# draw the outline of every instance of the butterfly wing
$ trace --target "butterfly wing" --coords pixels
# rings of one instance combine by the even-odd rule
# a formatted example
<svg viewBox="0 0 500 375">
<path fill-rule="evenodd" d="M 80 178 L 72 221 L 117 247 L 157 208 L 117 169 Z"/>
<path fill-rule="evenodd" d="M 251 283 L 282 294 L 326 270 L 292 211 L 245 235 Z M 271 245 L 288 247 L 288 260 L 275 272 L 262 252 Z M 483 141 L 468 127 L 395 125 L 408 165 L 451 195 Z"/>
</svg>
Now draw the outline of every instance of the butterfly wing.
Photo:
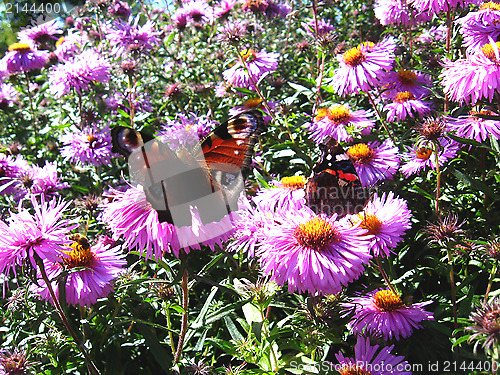
<svg viewBox="0 0 500 375">
<path fill-rule="evenodd" d="M 266 127 L 261 114 L 260 110 L 250 110 L 232 117 L 220 125 L 204 138 L 200 143 L 196 153 L 196 157 L 198 161 L 206 164 L 210 173 L 210 177 L 216 190 L 221 190 L 226 198 L 226 204 L 230 210 L 236 210 L 238 197 L 244 188 L 244 180 L 252 159 L 254 147 L 258 140 L 261 133 L 266 130 Z"/>
<path fill-rule="evenodd" d="M 313 168 L 313 174 L 309 179 L 305 187 L 306 203 L 316 214 L 322 213 L 327 215 L 338 214 L 339 218 L 362 211 L 369 198 L 369 194 L 362 186 L 354 166 L 348 156 L 338 142 L 334 139 L 329 137 L 326 142 L 319 145 L 321 152 L 320 158 L 318 162 Z"/>
</svg>

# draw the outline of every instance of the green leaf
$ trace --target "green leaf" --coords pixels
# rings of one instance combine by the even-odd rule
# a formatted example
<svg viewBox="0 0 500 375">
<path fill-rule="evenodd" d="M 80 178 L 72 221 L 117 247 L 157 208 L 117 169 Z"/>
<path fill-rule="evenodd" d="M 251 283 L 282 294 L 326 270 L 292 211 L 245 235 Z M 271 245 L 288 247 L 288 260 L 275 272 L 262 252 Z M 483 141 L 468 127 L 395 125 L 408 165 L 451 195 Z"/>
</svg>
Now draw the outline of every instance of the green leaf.
<svg viewBox="0 0 500 375">
<path fill-rule="evenodd" d="M 488 186 L 478 180 L 474 179 L 467 175 L 454 168 L 450 168 L 452 173 L 463 183 L 468 186 L 475 190 L 481 191 L 485 193 L 488 197 L 494 200 L 500 200 L 500 197 L 495 194 Z"/>
<path fill-rule="evenodd" d="M 161 345 L 153 328 L 149 326 L 141 324 L 138 324 L 138 328 L 144 338 L 146 343 L 149 347 L 149 349 L 158 363 L 166 373 L 169 373 L 172 363 L 173 359 L 171 353 L 168 351 Z"/>
<path fill-rule="evenodd" d="M 253 332 L 256 337 L 256 338 L 260 343 L 262 340 L 262 329 L 264 322 L 262 321 L 258 322 L 254 321 L 251 324 L 252 330 L 252 334 Z"/>
<path fill-rule="evenodd" d="M 227 328 L 233 340 L 238 341 L 244 341 L 244 338 L 242 334 L 241 334 L 232 320 L 229 316 L 225 316 L 224 319 Z"/>
</svg>

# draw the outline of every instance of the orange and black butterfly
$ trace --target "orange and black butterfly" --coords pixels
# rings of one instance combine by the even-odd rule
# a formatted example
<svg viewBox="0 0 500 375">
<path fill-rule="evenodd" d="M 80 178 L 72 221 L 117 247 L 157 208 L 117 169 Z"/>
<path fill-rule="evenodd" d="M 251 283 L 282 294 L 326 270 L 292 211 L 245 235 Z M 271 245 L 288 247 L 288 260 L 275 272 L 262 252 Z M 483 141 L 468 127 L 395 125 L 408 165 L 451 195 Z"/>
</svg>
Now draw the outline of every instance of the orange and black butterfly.
<svg viewBox="0 0 500 375">
<path fill-rule="evenodd" d="M 319 145 L 321 153 L 319 160 L 313 168 L 313 174 L 308 180 L 306 184 L 305 191 L 306 204 L 317 214 L 323 213 L 329 215 L 336 213 L 340 218 L 349 214 L 355 214 L 363 210 L 369 199 L 370 193 L 362 186 L 354 166 L 348 155 L 335 139 L 329 137 Z"/>
<path fill-rule="evenodd" d="M 203 224 L 218 221 L 231 212 L 237 210 L 237 200 L 244 187 L 244 179 L 253 156 L 253 150 L 259 136 L 266 129 L 260 110 L 250 110 L 232 117 L 217 127 L 190 151 L 182 148 L 175 152 L 158 140 L 126 127 L 119 126 L 112 129 L 113 151 L 119 153 L 128 158 L 131 178 L 143 186 L 148 201 L 158 213 L 159 222 L 166 222 L 180 226 L 190 226 L 192 221 L 190 206 L 196 206 Z"/>
</svg>

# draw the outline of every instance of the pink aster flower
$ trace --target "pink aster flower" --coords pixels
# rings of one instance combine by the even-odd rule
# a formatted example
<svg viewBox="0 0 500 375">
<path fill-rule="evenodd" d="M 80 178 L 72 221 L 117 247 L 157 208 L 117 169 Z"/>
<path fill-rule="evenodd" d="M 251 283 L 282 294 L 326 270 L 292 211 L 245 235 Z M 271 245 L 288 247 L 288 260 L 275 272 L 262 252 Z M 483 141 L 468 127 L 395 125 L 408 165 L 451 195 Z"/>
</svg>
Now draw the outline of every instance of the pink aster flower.
<svg viewBox="0 0 500 375">
<path fill-rule="evenodd" d="M 473 139 L 479 142 L 485 141 L 490 136 L 500 140 L 500 121 L 481 118 L 474 115 L 488 115 L 499 116 L 495 113 L 488 110 L 482 110 L 480 111 L 470 111 L 468 116 L 460 116 L 459 118 L 450 120 L 450 126 L 451 130 L 455 130 L 455 134 L 460 137 L 465 138 Z"/>
<path fill-rule="evenodd" d="M 423 309 L 423 307 L 432 303 L 432 301 L 428 301 L 409 305 L 405 305 L 402 301 L 400 296 L 390 290 L 379 290 L 371 292 L 365 296 L 353 298 L 354 315 L 349 325 L 354 333 L 358 334 L 367 333 L 371 335 L 382 335 L 385 340 L 405 338 L 410 337 L 414 329 L 423 328 L 419 323 L 424 320 L 434 320 L 433 314 Z"/>
<path fill-rule="evenodd" d="M 316 28 L 316 24 L 314 20 L 310 20 L 309 22 L 305 23 L 302 24 L 302 25 L 306 32 L 312 36 L 325 36 L 331 33 L 335 30 L 335 27 L 331 24 L 329 20 L 328 20 L 321 19 L 317 21 L 317 31 Z"/>
<path fill-rule="evenodd" d="M 454 62 L 449 61 L 444 64 L 445 70 L 441 73 L 442 83 L 445 92 L 449 95 L 451 100 L 474 105 L 480 98 L 486 98 L 491 102 L 500 85 L 500 57 L 499 50 L 500 42 L 485 44 L 476 54 L 465 59 L 461 59 Z"/>
<path fill-rule="evenodd" d="M 120 56 L 127 52 L 134 51 L 143 51 L 150 50 L 160 42 L 159 33 L 154 30 L 154 25 L 151 21 L 147 21 L 144 25 L 140 26 L 139 23 L 140 17 L 130 18 L 128 23 L 121 19 L 117 19 L 113 22 L 112 26 L 108 28 L 106 36 L 113 48 L 112 52 L 118 56 Z"/>
<path fill-rule="evenodd" d="M 351 215 L 349 220 L 356 226 L 359 222 L 360 227 L 368 230 L 369 234 L 373 235 L 371 246 L 373 256 L 378 257 L 389 257 L 392 248 L 395 248 L 402 238 L 406 230 L 411 228 L 411 212 L 408 208 L 405 200 L 393 197 L 395 193 L 391 192 L 386 195 L 384 192 L 380 198 L 377 194 L 369 201 L 364 210 L 356 215 Z"/>
<path fill-rule="evenodd" d="M 86 269 L 70 273 L 67 277 L 65 284 L 65 290 L 66 300 L 69 304 L 89 307 L 96 302 L 99 298 L 106 297 L 109 293 L 113 292 L 113 286 L 112 282 L 123 270 L 123 268 L 127 263 L 124 258 L 124 254 L 120 254 L 119 247 L 112 248 L 108 245 L 98 243 L 94 246 L 90 247 L 86 238 L 80 239 L 66 247 L 64 251 L 64 255 L 58 262 L 44 261 L 44 266 L 46 270 L 49 280 L 55 280 L 50 284 L 56 295 L 59 295 L 59 285 L 57 278 L 63 271 L 79 267 L 85 267 Z M 41 278 L 40 271 L 38 274 L 40 287 L 32 286 L 31 289 L 39 294 L 41 298 L 53 302 L 48 289 L 45 283 Z"/>
<path fill-rule="evenodd" d="M 430 167 L 435 170 L 435 158 L 433 149 L 425 146 L 426 145 L 416 145 L 401 156 L 406 162 L 399 168 L 405 177 L 418 173 L 422 170 Z M 438 152 L 439 165 L 441 166 L 456 155 L 460 147 L 460 143 L 444 138 L 438 139 L 440 146 Z"/>
<path fill-rule="evenodd" d="M 174 120 L 168 118 L 166 119 L 167 123 L 162 125 L 159 131 L 154 135 L 160 138 L 162 142 L 167 144 L 169 148 L 175 151 L 180 148 L 184 148 L 190 150 L 214 128 L 216 127 L 217 123 L 209 118 L 208 115 L 204 115 L 198 116 L 193 113 L 186 114 L 180 113 L 176 115 Z"/>
<path fill-rule="evenodd" d="M 246 199 L 242 199 L 240 203 L 239 218 L 235 224 L 234 233 L 229 243 L 226 248 L 227 250 L 236 252 L 243 251 L 249 258 L 253 258 L 257 254 L 257 249 L 260 244 L 265 238 L 265 228 L 271 224 L 274 214 L 270 211 L 262 207 L 259 202 L 254 200 L 255 205 L 252 205 L 251 202 Z"/>
<path fill-rule="evenodd" d="M 302 176 L 294 176 L 292 177 L 283 177 L 280 182 L 274 182 L 274 187 L 266 189 L 260 190 L 254 198 L 254 201 L 258 203 L 264 210 L 273 211 L 278 208 L 286 212 L 292 210 L 299 208 L 305 205 L 305 192 L 304 188 L 307 180 Z"/>
<path fill-rule="evenodd" d="M 118 90 L 104 99 L 105 104 L 107 109 L 111 110 L 114 114 L 119 109 L 127 113 L 130 113 L 131 107 L 129 106 L 133 105 L 134 111 L 136 114 L 140 112 L 152 112 L 153 108 L 151 104 L 150 96 L 144 92 L 137 92 L 132 95 L 132 100 L 130 100 L 131 96 L 129 92 L 125 92 L 125 94 L 119 91 Z"/>
<path fill-rule="evenodd" d="M 18 184 L 17 178 L 21 176 L 28 167 L 27 163 L 19 154 L 15 159 L 8 155 L 0 153 L 0 195 L 7 194 L 12 194 L 16 192 L 16 187 Z"/>
<path fill-rule="evenodd" d="M 248 75 L 241 61 L 239 61 L 230 68 L 223 72 L 223 78 L 230 84 L 236 87 L 249 88 L 253 88 L 255 82 L 256 84 L 265 72 L 273 72 L 277 69 L 278 63 L 279 53 L 269 53 L 263 50 L 256 52 L 251 49 L 248 49 L 242 52 L 242 57 L 245 62 L 251 77 Z"/>
<path fill-rule="evenodd" d="M 221 0 L 215 8 L 214 13 L 217 18 L 227 18 L 237 2 L 237 0 Z"/>
<path fill-rule="evenodd" d="M 395 120 L 400 121 L 404 121 L 408 117 L 415 118 L 416 116 L 423 117 L 427 116 L 432 112 L 431 103 L 418 99 L 413 93 L 406 91 L 398 92 L 393 96 L 393 102 L 384 106 L 384 109 L 387 113 L 387 120 L 391 122 Z"/>
<path fill-rule="evenodd" d="M 57 164 L 46 161 L 45 165 L 43 167 L 33 166 L 31 169 L 32 180 L 32 184 L 27 192 L 25 189 L 24 193 L 30 192 L 33 195 L 44 195 L 50 197 L 58 195 L 58 191 L 65 188 L 69 188 L 71 186 L 68 183 L 62 182 L 58 174 L 57 169 Z"/>
<path fill-rule="evenodd" d="M 431 11 L 437 14 L 443 11 L 451 10 L 455 9 L 460 6 L 464 6 L 471 3 L 475 4 L 479 2 L 478 0 L 410 0 L 409 3 L 416 9 L 420 11 Z"/>
<path fill-rule="evenodd" d="M 270 0 L 272 1 L 268 1 L 268 5 L 265 11 L 266 16 L 270 18 L 280 17 L 283 18 L 287 17 L 290 13 L 292 9 L 290 5 L 286 3 L 281 3 L 277 2 Z"/>
<path fill-rule="evenodd" d="M 18 101 L 19 95 L 17 91 L 11 84 L 5 83 L 0 83 L 0 109 L 4 110 L 12 106 Z"/>
<path fill-rule="evenodd" d="M 52 39 L 57 40 L 56 34 L 61 34 L 62 30 L 57 20 L 53 20 L 30 28 L 27 28 L 18 32 L 18 37 L 21 43 L 26 43 L 35 45 L 39 45 L 51 40 Z"/>
<path fill-rule="evenodd" d="M 469 47 L 469 51 L 474 51 L 493 40 L 496 41 L 500 35 L 500 4 L 493 2 L 487 2 L 482 4 L 479 10 L 475 12 L 470 12 L 465 16 L 455 21 L 461 26 L 460 31 L 464 39 L 464 44 Z"/>
<path fill-rule="evenodd" d="M 432 80 L 430 76 L 417 71 L 400 69 L 398 72 L 393 71 L 386 73 L 381 81 L 384 85 L 385 92 L 384 93 L 386 96 L 398 92 L 407 91 L 411 93 L 416 97 L 421 97 L 429 95 L 431 91 L 428 87 L 432 86 Z"/>
<path fill-rule="evenodd" d="M 7 273 L 16 266 L 21 266 L 28 262 L 36 268 L 36 257 L 53 261 L 57 261 L 65 249 L 63 245 L 70 242 L 67 237 L 68 233 L 79 225 L 75 221 L 62 218 L 70 202 L 52 200 L 47 202 L 42 194 L 39 200 L 35 196 L 31 196 L 31 203 L 33 207 L 34 215 L 28 209 L 20 208 L 18 213 L 11 213 L 7 223 L 0 222 L 0 273 Z"/>
<path fill-rule="evenodd" d="M 396 356 L 390 353 L 394 349 L 394 345 L 387 347 L 383 347 L 379 350 L 380 345 L 371 345 L 368 338 L 358 337 L 357 342 L 354 348 L 354 358 L 344 356 L 342 352 L 337 353 L 335 356 L 339 364 L 335 366 L 340 374 L 344 375 L 353 374 L 394 375 L 410 375 L 413 373 L 407 370 L 413 367 L 407 362 L 403 356 Z"/>
<path fill-rule="evenodd" d="M 399 164 L 398 149 L 391 140 L 387 140 L 382 143 L 375 141 L 371 141 L 367 143 L 359 143 L 351 147 L 347 150 L 347 154 L 353 163 L 361 183 L 364 187 L 368 187 L 386 179 L 391 179 L 396 172 Z"/>
<path fill-rule="evenodd" d="M 418 38 L 417 37 L 415 41 L 419 43 L 430 43 L 443 40 L 446 37 L 447 29 L 446 25 L 440 25 L 438 26 L 433 26 L 421 33 Z"/>
<path fill-rule="evenodd" d="M 109 126 L 105 126 L 101 128 L 96 125 L 92 125 L 80 130 L 74 126 L 70 127 L 70 132 L 62 136 L 61 140 L 65 145 L 60 150 L 63 157 L 71 162 L 81 165 L 89 165 L 99 166 L 105 164 L 111 167 L 111 159 L 114 155 L 111 150 L 112 146 L 111 136 Z"/>
<path fill-rule="evenodd" d="M 26 72 L 35 69 L 42 69 L 49 60 L 49 53 L 46 51 L 38 51 L 27 43 L 16 43 L 9 46 L 9 50 L 2 60 L 2 64 L 5 64 L 7 73 L 10 74 L 21 72 Z"/>
<path fill-rule="evenodd" d="M 289 293 L 296 291 L 301 292 L 308 291 L 313 294 L 335 294 L 341 292 L 343 287 L 361 275 L 370 258 L 369 245 L 371 237 L 366 235 L 363 229 L 351 227 L 335 220 L 337 215 L 330 217 L 316 216 L 311 211 L 305 209 L 291 213 L 276 221 L 266 229 L 259 253 L 261 265 L 265 274 L 271 274 L 271 280 L 280 285 L 288 284 Z"/>
<path fill-rule="evenodd" d="M 109 9 L 109 13 L 113 15 L 113 16 L 120 17 L 125 20 L 126 20 L 130 17 L 131 12 L 130 8 L 127 2 L 118 0 L 115 0 L 112 5 Z"/>
<path fill-rule="evenodd" d="M 377 17 L 382 25 L 402 25 L 406 26 L 429 21 L 433 16 L 427 12 L 418 12 L 405 1 L 399 0 L 377 0 L 374 7 L 375 16 Z"/>
<path fill-rule="evenodd" d="M 85 33 L 75 32 L 62 37 L 56 42 L 56 49 L 54 52 L 58 58 L 60 62 L 65 62 L 69 60 L 76 55 L 79 55 L 82 51 L 82 46 L 89 41 Z"/>
<path fill-rule="evenodd" d="M 334 91 L 343 96 L 361 91 L 367 92 L 374 87 L 378 87 L 379 79 L 385 71 L 390 71 L 395 58 L 394 53 L 396 46 L 395 39 L 391 37 L 384 39 L 378 43 L 366 42 L 345 52 L 337 57 L 340 63 L 340 67 L 335 70 L 334 76 L 331 81 Z"/>
<path fill-rule="evenodd" d="M 159 222 L 158 213 L 148 201 L 141 185 L 136 188 L 132 186 L 124 192 L 112 190 L 112 201 L 104 205 L 103 220 L 109 227 L 113 233 L 112 239 L 116 240 L 123 238 L 125 248 L 136 249 L 142 253 L 145 252 L 146 259 L 160 259 L 164 252 L 171 252 L 178 257 L 181 249 L 188 253 L 192 249 L 200 249 L 200 244 L 208 246 L 213 250 L 216 245 L 221 247 L 223 242 L 227 240 L 234 232 L 233 226 L 234 218 L 232 214 L 225 217 L 219 222 L 214 222 L 203 225 L 196 210 L 192 210 L 192 226 L 177 227 L 167 222 Z"/>
<path fill-rule="evenodd" d="M 315 142 L 320 143 L 325 137 L 329 136 L 340 141 L 353 141 L 352 133 L 365 134 L 375 125 L 375 119 L 369 117 L 374 114 L 370 111 L 361 110 L 355 111 L 351 111 L 348 104 L 338 104 L 328 108 L 319 108 L 316 112 L 313 122 L 308 125 L 311 137 Z"/>
<path fill-rule="evenodd" d="M 50 91 L 55 97 L 59 98 L 67 94 L 73 89 L 80 94 L 84 91 L 89 90 L 91 86 L 94 82 L 99 82 L 106 83 L 110 78 L 110 71 L 111 67 L 108 61 L 100 56 L 96 51 L 89 49 L 63 64 L 58 65 L 50 72 L 49 79 Z"/>
</svg>

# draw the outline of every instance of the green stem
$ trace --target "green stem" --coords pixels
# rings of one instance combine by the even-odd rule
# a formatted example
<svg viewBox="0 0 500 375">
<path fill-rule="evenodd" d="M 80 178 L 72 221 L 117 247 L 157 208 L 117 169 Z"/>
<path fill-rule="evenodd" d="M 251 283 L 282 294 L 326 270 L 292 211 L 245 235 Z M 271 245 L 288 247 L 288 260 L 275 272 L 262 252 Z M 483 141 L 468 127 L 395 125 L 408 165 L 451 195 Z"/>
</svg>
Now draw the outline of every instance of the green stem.
<svg viewBox="0 0 500 375">
<path fill-rule="evenodd" d="M 453 310 L 454 324 L 454 329 L 457 330 L 458 328 L 458 316 L 456 298 L 456 287 L 454 275 L 453 256 L 451 250 L 447 247 L 447 252 L 448 260 L 450 267 L 450 276 L 451 294 Z"/>
<path fill-rule="evenodd" d="M 44 266 L 43 261 L 39 256 L 35 254 L 36 263 L 41 271 L 42 278 L 46 285 L 50 295 L 61 319 L 68 332 L 72 337 L 77 346 L 83 355 L 84 356 L 89 374 L 101 375 L 99 371 L 89 356 L 85 347 L 76 334 L 72 328 L 65 314 L 53 289 L 50 281 L 47 274 Z"/>
<path fill-rule="evenodd" d="M 387 285 L 393 293 L 397 295 L 398 294 L 390 281 L 383 267 L 380 257 L 376 257 L 376 262 L 379 270 L 385 281 Z"/>
<path fill-rule="evenodd" d="M 485 294 L 484 299 L 484 303 L 486 304 L 488 300 L 489 294 L 490 293 L 493 282 L 493 280 L 496 274 L 498 264 L 498 260 L 495 260 L 495 262 L 492 268 L 489 279 L 487 288 Z"/>
<path fill-rule="evenodd" d="M 181 283 L 182 293 L 182 304 L 183 310 L 182 316 L 181 329 L 179 338 L 177 346 L 177 350 L 174 357 L 174 363 L 178 363 L 182 352 L 185 336 L 187 332 L 188 316 L 189 291 L 188 286 L 188 272 L 187 268 L 185 268 Z"/>
<path fill-rule="evenodd" d="M 170 309 L 168 305 L 166 307 L 166 312 L 167 326 L 169 330 L 169 335 L 170 345 L 172 352 L 175 357 L 176 354 L 176 350 L 175 348 L 173 334 L 171 330 L 172 328 L 170 314 Z"/>
<path fill-rule="evenodd" d="M 373 107 L 374 108 L 381 123 L 381 124 L 394 144 L 396 144 L 396 143 L 391 131 L 389 129 L 387 125 L 383 119 L 382 115 L 377 107 L 375 102 L 373 98 L 369 92 L 366 92 L 367 95 Z"/>
<path fill-rule="evenodd" d="M 439 201 L 440 197 L 441 179 L 441 172 L 439 162 L 439 150 L 436 144 L 434 144 L 434 155 L 435 159 L 436 175 L 436 198 L 435 213 L 438 218 L 439 215 Z"/>
</svg>

